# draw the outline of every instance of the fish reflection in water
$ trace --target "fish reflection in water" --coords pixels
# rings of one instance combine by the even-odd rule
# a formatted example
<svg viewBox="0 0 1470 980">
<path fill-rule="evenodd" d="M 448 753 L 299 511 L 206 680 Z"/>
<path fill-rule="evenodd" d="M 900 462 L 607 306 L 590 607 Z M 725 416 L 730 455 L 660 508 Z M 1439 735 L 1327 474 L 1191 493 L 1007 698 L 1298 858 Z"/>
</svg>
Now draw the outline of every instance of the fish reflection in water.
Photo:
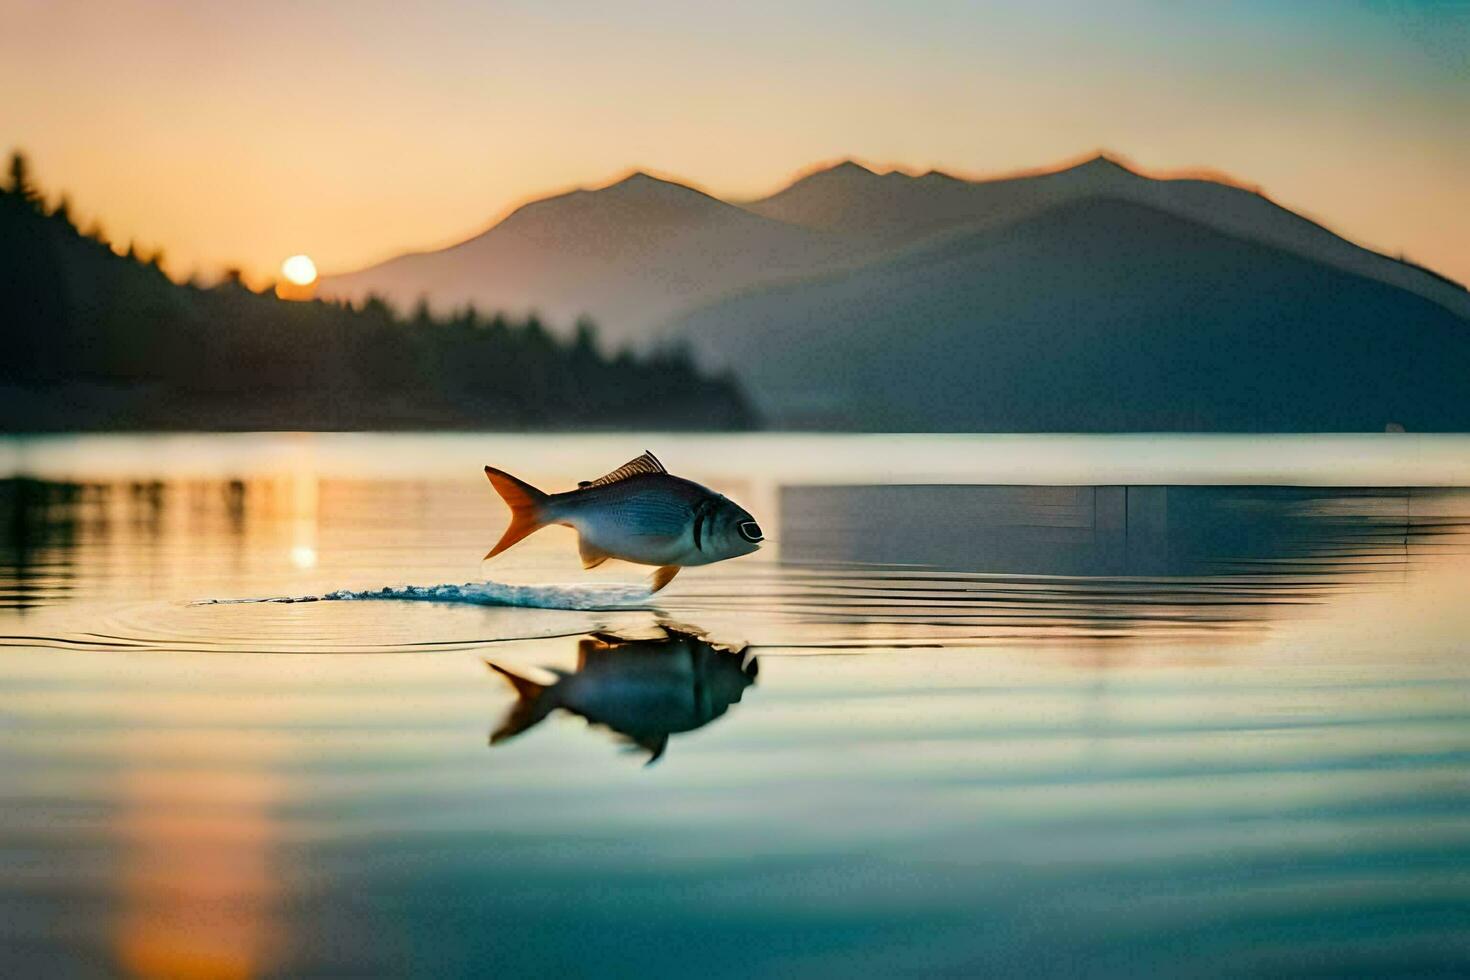
<svg viewBox="0 0 1470 980">
<path fill-rule="evenodd" d="M 557 677 L 550 685 L 536 682 L 489 660 L 486 665 L 510 682 L 518 699 L 490 737 L 490 745 L 497 745 L 524 732 L 559 708 L 606 728 L 649 753 L 648 765 L 662 757 L 671 734 L 692 731 L 722 716 L 755 681 L 759 669 L 755 656 L 746 656 L 745 646 L 718 645 L 685 628 L 663 625 L 655 638 L 630 638 L 598 632 L 579 640 L 577 670 L 569 672 L 546 668 Z"/>
</svg>

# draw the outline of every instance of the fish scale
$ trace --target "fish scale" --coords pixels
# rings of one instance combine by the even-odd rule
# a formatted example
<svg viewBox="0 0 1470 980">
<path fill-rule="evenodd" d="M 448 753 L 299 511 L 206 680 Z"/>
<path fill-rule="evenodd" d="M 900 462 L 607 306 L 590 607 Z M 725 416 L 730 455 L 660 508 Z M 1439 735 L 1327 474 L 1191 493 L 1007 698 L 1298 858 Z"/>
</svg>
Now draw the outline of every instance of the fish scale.
<svg viewBox="0 0 1470 980">
<path fill-rule="evenodd" d="M 575 525 L 583 515 L 595 520 L 599 513 L 607 514 L 613 524 L 637 534 L 677 536 L 690 526 L 695 511 L 703 499 L 714 496 L 707 491 L 701 494 L 677 492 L 685 488 L 665 487 L 651 482 L 659 478 L 641 477 L 639 481 L 653 484 L 624 489 L 618 484 L 608 487 L 594 498 L 581 496 L 595 491 L 581 490 L 554 497 L 548 512 L 563 516 Z M 668 477 L 658 483 L 676 483 L 678 478 Z"/>
</svg>

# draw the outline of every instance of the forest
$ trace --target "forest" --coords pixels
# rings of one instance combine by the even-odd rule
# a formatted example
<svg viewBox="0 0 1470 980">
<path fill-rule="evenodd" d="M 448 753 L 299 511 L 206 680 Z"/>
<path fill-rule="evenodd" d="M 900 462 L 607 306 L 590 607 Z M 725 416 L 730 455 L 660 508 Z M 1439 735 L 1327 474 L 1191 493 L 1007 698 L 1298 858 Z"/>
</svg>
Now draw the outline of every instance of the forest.
<svg viewBox="0 0 1470 980">
<path fill-rule="evenodd" d="M 357 304 L 279 299 L 271 289 L 251 290 L 235 270 L 215 284 L 176 283 L 163 271 L 163 255 L 114 248 L 99 226 L 80 231 L 65 196 L 49 207 L 22 154 L 12 156 L 0 196 L 0 428 L 10 432 L 105 430 L 604 429 L 608 428 L 709 429 L 750 428 L 755 418 L 732 376 L 703 376 L 682 348 L 612 353 L 601 351 L 594 323 L 584 317 L 564 340 L 533 314 L 519 319 L 469 308 L 437 317 L 423 301 L 406 315 L 375 296 Z"/>
</svg>

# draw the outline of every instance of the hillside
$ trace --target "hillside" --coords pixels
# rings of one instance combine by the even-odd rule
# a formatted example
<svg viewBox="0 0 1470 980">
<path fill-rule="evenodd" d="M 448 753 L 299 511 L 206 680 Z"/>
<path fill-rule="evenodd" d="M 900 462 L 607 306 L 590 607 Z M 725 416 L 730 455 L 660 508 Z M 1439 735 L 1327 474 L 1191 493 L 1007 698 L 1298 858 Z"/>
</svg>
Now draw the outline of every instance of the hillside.
<svg viewBox="0 0 1470 980">
<path fill-rule="evenodd" d="M 80 234 L 63 210 L 46 213 L 39 194 L 25 179 L 0 193 L 0 398 L 6 432 L 84 429 L 606 428 L 610 427 L 711 428 L 748 427 L 753 419 L 733 382 L 701 376 L 677 353 L 611 359 L 598 351 L 592 324 L 580 324 L 573 340 L 558 341 L 539 320 L 471 316 L 402 318 L 381 302 L 355 308 L 319 302 L 286 302 L 229 281 L 210 289 L 172 283 L 153 260 L 115 253 L 107 243 Z"/>
<path fill-rule="evenodd" d="M 1420 295 L 1130 200 L 1087 196 L 998 226 L 951 236 L 853 270 L 761 289 L 677 319 L 670 334 L 690 341 L 704 365 L 737 367 L 759 410 L 776 426 L 911 430 L 1045 431 L 1197 430 L 1266 431 L 1381 431 L 1391 422 L 1416 430 L 1470 430 L 1470 323 Z"/>
</svg>

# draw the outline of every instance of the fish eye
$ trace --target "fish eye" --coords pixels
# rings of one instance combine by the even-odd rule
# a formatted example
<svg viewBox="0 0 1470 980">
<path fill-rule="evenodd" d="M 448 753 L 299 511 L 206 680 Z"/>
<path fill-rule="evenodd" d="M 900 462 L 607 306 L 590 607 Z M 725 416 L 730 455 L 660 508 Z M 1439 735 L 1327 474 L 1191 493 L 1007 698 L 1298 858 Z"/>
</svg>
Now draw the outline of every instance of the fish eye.
<svg viewBox="0 0 1470 980">
<path fill-rule="evenodd" d="M 760 542 L 763 538 L 763 534 L 758 523 L 754 521 L 746 521 L 738 524 L 737 529 L 742 538 L 753 543 Z"/>
</svg>

